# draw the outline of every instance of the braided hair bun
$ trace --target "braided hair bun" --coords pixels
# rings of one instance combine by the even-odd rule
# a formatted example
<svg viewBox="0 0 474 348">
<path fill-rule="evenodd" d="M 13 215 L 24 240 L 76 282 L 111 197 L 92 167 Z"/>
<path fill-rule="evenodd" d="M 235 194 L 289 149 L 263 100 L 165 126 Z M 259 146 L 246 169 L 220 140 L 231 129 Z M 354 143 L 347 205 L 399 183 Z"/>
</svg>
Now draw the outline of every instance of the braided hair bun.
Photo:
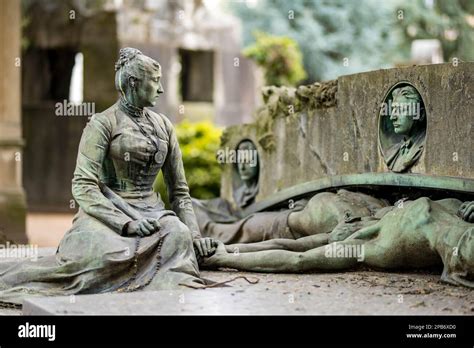
<svg viewBox="0 0 474 348">
<path fill-rule="evenodd" d="M 128 47 L 120 49 L 119 54 L 119 58 L 117 62 L 115 64 L 115 71 L 117 71 L 125 65 L 132 60 L 138 55 L 142 55 L 142 53 L 140 50 L 133 48 Z"/>
<path fill-rule="evenodd" d="M 139 50 L 135 48 L 127 47 L 119 50 L 119 58 L 115 64 L 115 84 L 116 88 L 122 95 L 126 94 L 130 87 L 128 81 L 131 76 L 136 80 L 138 85 L 139 85 L 144 76 L 154 70 L 160 70 L 161 68 L 158 62 L 151 58 L 145 55 Z"/>
</svg>

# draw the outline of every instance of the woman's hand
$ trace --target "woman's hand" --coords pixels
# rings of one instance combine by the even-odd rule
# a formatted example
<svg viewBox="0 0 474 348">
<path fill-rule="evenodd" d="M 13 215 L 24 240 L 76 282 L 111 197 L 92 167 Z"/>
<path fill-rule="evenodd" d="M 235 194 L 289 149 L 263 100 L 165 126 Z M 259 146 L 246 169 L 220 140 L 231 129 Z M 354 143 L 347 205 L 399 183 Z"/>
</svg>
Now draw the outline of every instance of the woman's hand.
<svg viewBox="0 0 474 348">
<path fill-rule="evenodd" d="M 468 222 L 474 223 L 474 201 L 467 201 L 469 202 L 464 202 L 460 207 L 457 214 L 460 217 L 464 220 Z"/>
<path fill-rule="evenodd" d="M 195 239 L 193 243 L 196 250 L 200 257 L 205 257 L 210 256 L 215 252 L 217 245 L 217 241 L 212 238 L 206 238 L 208 237 L 204 238 Z"/>
<path fill-rule="evenodd" d="M 159 223 L 158 219 L 148 218 L 137 220 L 129 222 L 126 227 L 126 235 L 130 236 L 135 235 L 142 237 L 148 236 L 158 231 L 161 227 L 160 223 Z"/>
<path fill-rule="evenodd" d="M 213 240 L 216 246 L 215 248 L 215 252 L 207 257 L 202 257 L 199 261 L 200 266 L 205 267 L 213 268 L 214 267 L 219 267 L 218 263 L 220 256 L 222 256 L 228 254 L 226 250 L 226 248 L 223 242 L 217 240 Z"/>
</svg>

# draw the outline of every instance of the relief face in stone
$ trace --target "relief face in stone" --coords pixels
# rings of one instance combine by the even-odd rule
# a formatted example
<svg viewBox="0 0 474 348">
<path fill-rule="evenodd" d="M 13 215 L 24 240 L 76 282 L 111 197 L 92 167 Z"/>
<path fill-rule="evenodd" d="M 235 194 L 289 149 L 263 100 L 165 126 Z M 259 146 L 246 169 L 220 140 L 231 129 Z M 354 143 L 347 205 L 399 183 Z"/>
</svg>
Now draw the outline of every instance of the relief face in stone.
<svg viewBox="0 0 474 348">
<path fill-rule="evenodd" d="M 390 89 L 383 102 L 379 116 L 379 147 L 388 168 L 394 172 L 409 172 L 411 167 L 418 161 L 422 154 L 424 147 L 427 123 L 425 107 L 421 96 L 414 86 L 404 82 L 397 84 Z"/>
<path fill-rule="evenodd" d="M 254 143 L 250 140 L 246 139 L 239 143 L 236 149 L 236 163 L 234 168 L 233 193 L 234 200 L 238 207 L 242 208 L 247 206 L 254 202 L 255 197 L 258 192 L 259 168 L 258 152 Z"/>
</svg>

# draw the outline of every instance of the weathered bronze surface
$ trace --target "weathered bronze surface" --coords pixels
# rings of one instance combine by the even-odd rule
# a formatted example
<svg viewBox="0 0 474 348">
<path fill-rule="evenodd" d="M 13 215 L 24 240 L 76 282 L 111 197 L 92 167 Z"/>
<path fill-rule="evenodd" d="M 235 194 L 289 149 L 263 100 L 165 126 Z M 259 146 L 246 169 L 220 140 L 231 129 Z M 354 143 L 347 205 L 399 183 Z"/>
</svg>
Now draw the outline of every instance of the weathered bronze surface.
<svg viewBox="0 0 474 348">
<path fill-rule="evenodd" d="M 414 87 L 407 83 L 400 83 L 391 89 L 383 104 L 379 117 L 379 143 L 386 165 L 391 171 L 398 172 L 407 172 L 416 163 L 423 153 L 427 126 L 425 106 L 419 93 Z"/>
<path fill-rule="evenodd" d="M 407 201 L 400 205 L 384 207 L 376 210 L 375 214 L 350 218 L 337 224 L 330 233 L 325 233 L 321 230 L 312 235 L 294 240 L 278 239 L 249 244 L 237 244 L 225 246 L 220 242 L 215 254 L 204 260 L 203 265 L 208 268 L 228 267 L 242 270 L 260 272 L 314 272 L 341 271 L 363 265 L 380 269 L 418 268 L 443 265 L 442 280 L 455 285 L 474 286 L 474 202 L 462 202 L 456 199 L 447 199 L 436 201 L 423 197 L 413 201 Z M 319 206 L 320 210 L 313 209 L 308 226 L 317 224 L 324 206 L 319 203 L 317 194 L 307 205 Z"/>
<path fill-rule="evenodd" d="M 372 170 L 353 170 L 358 174 L 336 175 L 323 162 L 322 169 L 327 175 L 323 176 L 316 170 L 318 179 L 301 183 L 290 187 L 271 187 L 274 193 L 244 208 L 238 221 L 216 224 L 207 232 L 228 244 L 220 243 L 216 253 L 202 262 L 204 266 L 212 269 L 221 267 L 260 272 L 293 272 L 346 270 L 364 264 L 373 268 L 392 269 L 443 266 L 442 281 L 474 288 L 474 179 L 460 176 L 438 176 L 427 174 L 410 174 L 424 156 L 434 158 L 439 146 L 432 147 L 428 154 L 425 149 L 427 138 L 427 112 L 422 96 L 412 84 L 402 80 L 392 85 L 385 96 L 378 118 L 378 144 L 383 163 L 391 173 L 377 173 Z M 293 98 L 294 89 L 269 89 L 264 92 L 267 104 L 261 111 L 262 119 L 272 122 L 257 121 L 255 125 L 242 127 L 241 137 L 247 137 L 251 134 L 268 154 L 276 149 L 260 139 L 259 133 L 270 134 L 274 127 L 272 115 L 283 115 L 291 121 L 293 116 L 284 106 L 293 106 L 286 100 Z M 273 167 L 277 173 L 291 173 L 302 178 L 293 165 L 304 163 L 309 172 L 310 165 L 304 156 L 289 164 L 278 161 L 289 147 L 280 146 L 273 156 L 263 156 L 261 166 L 268 175 Z M 315 140 L 318 146 L 313 147 L 309 141 L 304 147 L 294 146 L 292 151 L 307 149 L 315 157 L 311 164 L 321 162 L 320 150 L 325 149 L 332 155 L 331 160 L 339 165 L 345 162 L 344 156 L 336 157 L 328 143 L 334 143 L 333 139 L 323 140 L 327 133 L 321 133 Z M 308 140 L 307 113 L 296 107 L 295 125 L 287 128 L 285 133 L 279 132 L 280 137 L 291 139 L 297 132 L 301 139 Z M 361 142 L 370 140 L 372 136 L 361 136 L 363 131 L 354 119 L 356 142 L 354 149 L 358 149 Z M 352 107 L 359 115 L 366 112 L 357 102 L 351 103 L 350 97 L 347 104 L 337 104 L 341 111 Z M 235 127 L 224 138 L 231 143 L 238 141 L 239 129 Z M 276 181 L 273 176 L 261 184 L 270 192 L 268 182 Z M 357 153 L 365 160 L 376 153 Z M 275 146 L 277 138 L 272 136 L 265 137 Z M 463 165 L 469 170 L 471 154 Z M 434 144 L 436 133 L 431 133 L 430 144 Z M 429 109 L 431 113 L 438 114 L 439 110 Z M 375 165 L 375 161 L 369 161 L 369 168 Z M 439 126 L 439 119 L 431 123 Z M 284 165 L 288 171 L 278 170 Z M 226 188 L 222 191 L 228 196 Z M 445 155 L 443 159 L 452 159 Z M 361 163 L 352 159 L 352 163 Z M 419 168 L 415 172 L 425 171 Z M 352 124 L 344 119 L 345 124 Z M 325 125 L 333 119 L 329 118 Z"/>
<path fill-rule="evenodd" d="M 120 100 L 108 109 L 93 116 L 84 130 L 80 144 L 72 187 L 73 194 L 80 207 L 71 228 L 62 239 L 55 256 L 20 262 L 5 262 L 0 264 L 0 301 L 20 303 L 24 296 L 84 294 L 117 291 L 131 291 L 144 288 L 151 289 L 166 289 L 189 285 L 196 287 L 204 284 L 200 277 L 194 246 L 202 257 L 211 251 L 211 240 L 201 238 L 192 207 L 176 134 L 170 121 L 163 115 L 152 112 L 147 107 L 154 105 L 163 90 L 161 86 L 161 67 L 157 62 L 132 47 L 120 50 L 120 57 L 116 65 L 116 87 L 120 94 Z M 153 180 L 162 169 L 167 187 L 172 210 L 166 210 L 160 196 L 152 190 Z"/>
<path fill-rule="evenodd" d="M 238 221 L 243 217 L 242 210 L 254 203 L 259 187 L 259 162 L 257 149 L 254 143 L 250 140 L 244 139 L 236 146 L 234 160 L 238 163 L 234 163 L 234 169 L 232 173 L 233 179 L 233 203 L 220 198 L 205 200 L 192 199 L 194 211 L 195 211 L 201 233 L 207 237 L 219 239 L 229 243 L 233 241 L 246 242 L 259 241 L 261 239 L 247 229 L 244 221 Z M 260 214 L 259 218 L 264 218 Z M 235 236 L 239 236 L 237 240 Z"/>
<path fill-rule="evenodd" d="M 236 177 L 234 189 L 234 200 L 239 208 L 243 208 L 253 203 L 258 192 L 259 176 L 258 156 L 252 154 L 257 154 L 257 149 L 251 140 L 242 140 L 237 147 L 237 151 L 240 156 L 238 156 L 238 163 L 236 163 Z M 239 154 L 249 154 L 246 156 Z"/>
</svg>

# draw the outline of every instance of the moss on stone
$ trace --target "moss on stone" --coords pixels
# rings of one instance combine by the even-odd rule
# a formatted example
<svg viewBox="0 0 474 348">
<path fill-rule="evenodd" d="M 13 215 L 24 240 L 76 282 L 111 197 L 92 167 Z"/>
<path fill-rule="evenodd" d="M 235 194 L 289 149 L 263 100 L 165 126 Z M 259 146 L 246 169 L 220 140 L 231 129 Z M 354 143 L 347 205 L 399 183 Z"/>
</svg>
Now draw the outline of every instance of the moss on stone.
<svg viewBox="0 0 474 348">
<path fill-rule="evenodd" d="M 336 92 L 337 94 L 337 80 L 324 82 L 301 86 L 297 88 L 268 86 L 263 88 L 262 93 L 265 104 L 256 111 L 256 126 L 258 141 L 264 150 L 271 151 L 275 149 L 275 138 L 273 132 L 273 128 L 274 120 L 279 117 L 286 117 L 296 119 L 301 112 L 306 112 L 310 115 L 313 115 L 316 109 L 334 107 L 337 103 Z"/>
</svg>

